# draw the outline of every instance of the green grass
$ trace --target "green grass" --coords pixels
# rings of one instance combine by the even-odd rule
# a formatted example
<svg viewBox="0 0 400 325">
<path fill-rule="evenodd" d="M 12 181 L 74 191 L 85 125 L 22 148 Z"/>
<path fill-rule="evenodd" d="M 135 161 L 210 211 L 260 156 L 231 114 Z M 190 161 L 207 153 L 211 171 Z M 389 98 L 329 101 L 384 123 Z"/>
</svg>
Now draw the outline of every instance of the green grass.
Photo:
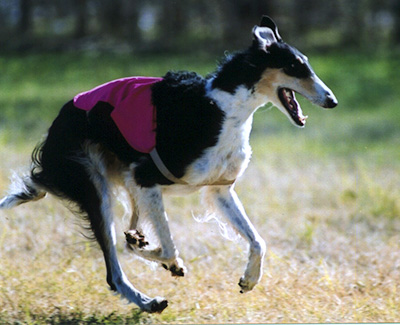
<svg viewBox="0 0 400 325">
<path fill-rule="evenodd" d="M 276 108 L 263 108 L 256 113 L 252 138 L 253 158 L 249 168 L 235 187 L 250 217 L 269 245 L 262 282 L 250 293 L 240 296 L 237 284 L 246 262 L 246 244 L 242 241 L 227 241 L 221 237 L 215 224 L 196 223 L 191 216 L 203 213 L 197 195 L 180 198 L 167 198 L 165 202 L 176 244 L 189 271 L 183 279 L 175 279 L 159 267 L 153 269 L 133 257 L 123 247 L 123 233 L 129 221 L 120 205 L 116 204 L 117 226 L 120 258 L 128 277 L 140 289 L 150 295 L 160 295 L 168 298 L 170 305 L 161 315 L 143 314 L 108 291 L 105 281 L 105 268 L 101 253 L 95 244 L 87 243 L 80 233 L 81 229 L 69 211 L 51 197 L 39 202 L 0 212 L 0 323 L 211 323 L 292 322 L 396 322 L 400 320 L 400 174 L 400 96 L 400 77 L 395 73 L 400 61 L 395 55 L 361 56 L 350 53 L 308 56 L 318 75 L 334 90 L 341 104 L 333 110 L 322 110 L 301 99 L 303 110 L 309 117 L 305 129 L 294 128 Z M 38 55 L 0 57 L 0 192 L 5 193 L 13 169 L 19 171 L 28 166 L 30 152 L 57 114 L 62 104 L 79 92 L 111 79 L 131 75 L 161 76 L 168 70 L 194 69 L 204 75 L 215 69 L 215 57 L 200 56 L 170 57 L 114 55 Z"/>
</svg>

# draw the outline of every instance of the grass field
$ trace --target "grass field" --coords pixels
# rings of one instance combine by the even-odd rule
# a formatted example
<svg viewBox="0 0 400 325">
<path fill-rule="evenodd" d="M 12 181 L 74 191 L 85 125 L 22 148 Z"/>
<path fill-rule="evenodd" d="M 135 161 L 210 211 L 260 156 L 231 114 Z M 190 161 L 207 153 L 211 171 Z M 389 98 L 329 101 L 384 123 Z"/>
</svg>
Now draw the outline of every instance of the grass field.
<svg viewBox="0 0 400 325">
<path fill-rule="evenodd" d="M 138 288 L 150 295 L 160 295 L 169 299 L 169 307 L 161 314 L 151 315 L 140 313 L 134 305 L 129 305 L 107 289 L 102 254 L 95 244 L 84 239 L 79 221 L 59 202 L 50 197 L 39 202 L 0 212 L 0 323 L 205 323 L 300 322 L 400 322 L 400 78 L 397 71 L 400 61 L 396 55 L 362 56 L 347 54 L 309 55 L 311 63 L 321 78 L 333 89 L 340 103 L 335 110 L 325 111 L 302 100 L 303 111 L 309 116 L 306 129 L 297 129 L 276 109 L 262 108 L 256 115 L 252 137 L 253 159 L 244 176 L 238 182 L 236 189 L 250 217 L 268 244 L 268 249 L 262 282 L 251 292 L 241 296 L 237 283 L 245 267 L 247 245 L 233 235 L 230 241 L 222 237 L 216 223 L 197 223 L 192 216 L 203 214 L 197 194 L 182 198 L 166 198 L 165 202 L 176 244 L 189 272 L 183 279 L 175 279 L 160 267 L 150 266 L 134 258 L 124 247 L 123 233 L 129 220 L 119 203 L 115 207 L 118 233 L 120 259 L 129 278 Z M 0 56 L 0 195 L 5 193 L 13 171 L 20 172 L 29 165 L 30 151 L 45 132 L 62 104 L 78 92 L 114 78 L 131 75 L 161 76 L 167 69 L 189 69 L 205 74 L 215 68 L 216 59 L 205 55 L 198 57 L 130 57 L 126 55 L 37 55 L 15 57 Z"/>
</svg>

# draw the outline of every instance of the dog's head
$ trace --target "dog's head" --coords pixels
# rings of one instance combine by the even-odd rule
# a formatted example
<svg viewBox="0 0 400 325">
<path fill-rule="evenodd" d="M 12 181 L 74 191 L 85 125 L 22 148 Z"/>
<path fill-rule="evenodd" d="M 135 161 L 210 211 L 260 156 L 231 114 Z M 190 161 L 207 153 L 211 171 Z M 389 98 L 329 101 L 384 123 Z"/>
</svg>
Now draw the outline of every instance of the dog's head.
<svg viewBox="0 0 400 325">
<path fill-rule="evenodd" d="M 264 15 L 259 26 L 253 27 L 253 51 L 260 51 L 266 66 L 262 73 L 261 78 L 255 86 L 255 90 L 259 93 L 267 96 L 269 100 L 277 107 L 297 126 L 304 127 L 307 117 L 303 115 L 300 105 L 296 99 L 295 92 L 300 94 L 315 104 L 325 108 L 332 108 L 336 106 L 338 102 L 334 94 L 319 78 L 315 73 L 310 65 L 306 56 L 293 47 L 282 41 L 276 25 L 272 19 Z"/>
</svg>

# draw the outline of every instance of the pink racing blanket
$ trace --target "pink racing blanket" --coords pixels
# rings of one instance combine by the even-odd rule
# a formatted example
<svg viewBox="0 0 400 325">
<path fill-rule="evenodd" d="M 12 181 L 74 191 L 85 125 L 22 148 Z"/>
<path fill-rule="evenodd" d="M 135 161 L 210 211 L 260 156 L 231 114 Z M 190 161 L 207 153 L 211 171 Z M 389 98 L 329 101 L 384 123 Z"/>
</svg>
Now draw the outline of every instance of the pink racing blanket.
<svg viewBox="0 0 400 325">
<path fill-rule="evenodd" d="M 156 142 L 156 111 L 151 100 L 151 88 L 153 84 L 162 80 L 162 78 L 146 77 L 129 77 L 111 81 L 101 85 L 93 89 L 79 94 L 75 96 L 73 102 L 76 107 L 84 110 L 89 111 L 99 102 L 107 102 L 115 108 L 110 115 L 126 140 L 135 150 L 145 153 L 149 153 L 155 148 Z"/>
</svg>

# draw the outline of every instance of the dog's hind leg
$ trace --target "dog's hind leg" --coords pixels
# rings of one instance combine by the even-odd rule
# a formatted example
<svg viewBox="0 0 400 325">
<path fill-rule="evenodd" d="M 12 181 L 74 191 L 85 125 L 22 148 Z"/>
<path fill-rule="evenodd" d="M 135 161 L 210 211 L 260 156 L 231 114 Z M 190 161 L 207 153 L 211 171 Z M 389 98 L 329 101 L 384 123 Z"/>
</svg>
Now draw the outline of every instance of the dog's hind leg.
<svg viewBox="0 0 400 325">
<path fill-rule="evenodd" d="M 248 263 L 244 275 L 240 280 L 239 284 L 242 293 L 252 290 L 255 285 L 259 282 L 262 275 L 262 268 L 266 247 L 265 242 L 258 233 L 247 216 L 243 207 L 232 186 L 215 186 L 206 188 L 204 193 L 204 197 L 208 202 L 229 221 L 231 225 L 250 245 Z"/>
<path fill-rule="evenodd" d="M 63 156 L 58 156 L 54 158 L 64 168 L 55 168 L 48 164 L 43 164 L 43 169 L 37 177 L 40 179 L 46 179 L 47 187 L 49 191 L 59 196 L 77 204 L 81 214 L 88 220 L 95 237 L 101 248 L 103 253 L 107 270 L 107 281 L 111 289 L 138 306 L 144 311 L 151 312 L 160 312 L 167 307 L 167 301 L 162 297 L 151 298 L 137 290 L 129 281 L 124 273 L 118 260 L 116 246 L 116 238 L 112 212 L 111 191 L 108 184 L 104 165 L 101 159 L 93 159 L 86 157 L 82 154 L 79 161 Z"/>
<path fill-rule="evenodd" d="M 91 227 L 100 246 L 103 252 L 107 269 L 107 281 L 112 290 L 116 291 L 129 301 L 136 304 L 143 310 L 149 312 L 160 312 L 166 308 L 168 304 L 166 299 L 160 297 L 150 298 L 134 288 L 127 278 L 122 269 L 117 257 L 116 244 L 116 237 L 112 213 L 111 195 L 105 169 L 100 160 L 95 161 L 91 160 L 86 165 L 86 171 L 90 176 L 86 180 L 84 188 L 85 196 L 78 199 L 82 208 L 87 214 Z M 81 183 L 83 178 L 81 175 L 80 181 Z M 75 185 L 80 187 L 80 184 Z"/>
<path fill-rule="evenodd" d="M 173 276 L 184 276 L 186 269 L 181 258 L 178 257 L 178 252 L 173 241 L 168 224 L 168 219 L 164 209 L 161 190 L 157 185 L 151 188 L 142 188 L 137 186 L 131 187 L 128 188 L 136 204 L 136 208 L 140 218 L 149 221 L 151 224 L 160 246 L 152 249 L 148 249 L 148 244 L 145 240 L 143 234 L 136 229 L 131 228 L 129 231 L 125 232 L 126 237 L 129 247 L 139 256 L 148 260 L 153 261 L 160 262 L 163 267 L 171 272 Z"/>
</svg>

